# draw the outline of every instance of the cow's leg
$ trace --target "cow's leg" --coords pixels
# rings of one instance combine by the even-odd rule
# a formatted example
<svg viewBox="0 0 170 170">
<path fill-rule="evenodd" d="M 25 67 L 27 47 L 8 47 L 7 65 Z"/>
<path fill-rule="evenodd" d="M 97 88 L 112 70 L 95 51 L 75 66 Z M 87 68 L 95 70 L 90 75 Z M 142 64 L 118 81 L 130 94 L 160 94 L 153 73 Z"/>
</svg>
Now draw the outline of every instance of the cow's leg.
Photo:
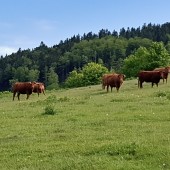
<svg viewBox="0 0 170 170">
<path fill-rule="evenodd" d="M 45 94 L 44 89 L 43 91 L 44 96 Z M 104 88 L 105 90 L 105 85 Z"/>
<path fill-rule="evenodd" d="M 118 93 L 119 90 L 119 87 L 116 87 Z"/>
<path fill-rule="evenodd" d="M 15 91 L 13 94 L 13 102 L 16 94 L 16 93 Z"/>
<path fill-rule="evenodd" d="M 116 87 L 117 92 L 118 92 L 121 85 L 122 84 L 118 83 L 117 82 Z"/>
<path fill-rule="evenodd" d="M 163 79 L 163 85 L 164 83 L 164 77 Z"/>
<path fill-rule="evenodd" d="M 111 93 L 113 88 L 114 87 L 111 87 Z"/>
<path fill-rule="evenodd" d="M 152 81 L 152 88 L 154 84 Z"/>
<path fill-rule="evenodd" d="M 29 93 L 27 93 L 27 98 L 26 99 L 30 98 L 29 97 Z"/>
<path fill-rule="evenodd" d="M 20 93 L 18 91 L 17 95 L 19 102 L 20 100 Z"/>
<path fill-rule="evenodd" d="M 107 92 L 109 92 L 109 85 L 107 85 Z"/>
<path fill-rule="evenodd" d="M 143 88 L 142 83 L 144 82 L 140 81 L 140 88 Z"/>
</svg>

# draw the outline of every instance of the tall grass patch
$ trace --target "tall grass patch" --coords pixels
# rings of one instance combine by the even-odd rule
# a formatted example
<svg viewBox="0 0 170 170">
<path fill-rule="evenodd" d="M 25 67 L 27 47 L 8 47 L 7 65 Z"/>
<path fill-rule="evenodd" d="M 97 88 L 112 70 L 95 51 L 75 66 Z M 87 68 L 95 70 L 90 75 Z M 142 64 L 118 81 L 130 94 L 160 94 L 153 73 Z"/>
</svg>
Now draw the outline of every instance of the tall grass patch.
<svg viewBox="0 0 170 170">
<path fill-rule="evenodd" d="M 52 115 L 56 114 L 56 111 L 53 105 L 47 105 L 44 110 L 44 113 L 42 114 L 47 115 Z"/>
</svg>

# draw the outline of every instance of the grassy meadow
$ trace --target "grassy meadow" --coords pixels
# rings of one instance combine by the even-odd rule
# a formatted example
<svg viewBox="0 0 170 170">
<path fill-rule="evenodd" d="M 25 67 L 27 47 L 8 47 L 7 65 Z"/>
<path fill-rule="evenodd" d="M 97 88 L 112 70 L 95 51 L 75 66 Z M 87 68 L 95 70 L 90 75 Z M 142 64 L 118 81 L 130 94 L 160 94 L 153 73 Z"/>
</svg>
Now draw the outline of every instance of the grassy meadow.
<svg viewBox="0 0 170 170">
<path fill-rule="evenodd" d="M 20 95 L 21 102 L 16 99 L 12 102 L 12 93 L 8 92 L 0 92 L 0 170 L 89 170 L 170 170 L 170 80 L 164 84 L 160 81 L 158 89 L 155 85 L 152 89 L 151 84 L 143 83 L 143 89 L 138 89 L 137 84 L 137 80 L 125 80 L 118 93 L 114 88 L 112 93 L 102 89 L 100 85 L 70 89 L 64 89 L 53 91 L 47 91 L 45 97 L 42 93 L 38 98 L 38 94 L 32 94 L 28 100 L 26 100 L 26 95 Z"/>
</svg>

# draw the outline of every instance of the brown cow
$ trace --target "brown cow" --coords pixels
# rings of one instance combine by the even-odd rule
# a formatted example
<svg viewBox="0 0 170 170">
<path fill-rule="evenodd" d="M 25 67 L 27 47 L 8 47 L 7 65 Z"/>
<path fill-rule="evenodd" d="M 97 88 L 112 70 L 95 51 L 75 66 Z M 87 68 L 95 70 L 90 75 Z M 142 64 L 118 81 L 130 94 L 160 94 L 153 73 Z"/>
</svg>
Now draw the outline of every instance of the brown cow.
<svg viewBox="0 0 170 170">
<path fill-rule="evenodd" d="M 163 78 L 163 82 L 164 84 L 164 80 L 165 78 L 167 84 L 168 74 L 170 71 L 170 67 L 162 67 L 160 68 L 155 68 L 154 71 L 162 71 L 163 73 L 162 80 Z"/>
<path fill-rule="evenodd" d="M 107 78 L 115 73 L 110 73 L 108 74 L 104 74 L 102 77 L 102 89 L 106 89 L 105 88 L 107 85 Z"/>
<path fill-rule="evenodd" d="M 140 88 L 143 88 L 142 83 L 145 82 L 151 82 L 152 84 L 152 88 L 154 84 L 154 82 L 157 86 L 158 88 L 158 82 L 159 84 L 160 80 L 163 76 L 163 72 L 159 71 L 140 71 L 138 74 L 138 88 L 140 85 Z"/>
<path fill-rule="evenodd" d="M 106 83 L 107 87 L 107 93 L 109 90 L 109 86 L 111 87 L 111 91 L 112 93 L 112 88 L 115 87 L 116 87 L 117 93 L 119 90 L 119 89 L 123 82 L 125 78 L 125 75 L 123 74 L 115 74 L 117 73 L 113 74 L 107 77 Z"/>
<path fill-rule="evenodd" d="M 27 98 L 26 98 L 27 100 L 32 93 L 35 85 L 35 82 L 17 82 L 13 85 L 12 89 L 13 93 L 13 101 L 17 92 L 18 101 L 19 99 L 20 101 L 20 94 L 27 94 Z"/>
<path fill-rule="evenodd" d="M 39 95 L 39 93 L 43 93 L 45 96 L 45 88 L 44 83 L 36 82 L 33 90 L 34 93 L 38 93 L 38 97 Z"/>
</svg>

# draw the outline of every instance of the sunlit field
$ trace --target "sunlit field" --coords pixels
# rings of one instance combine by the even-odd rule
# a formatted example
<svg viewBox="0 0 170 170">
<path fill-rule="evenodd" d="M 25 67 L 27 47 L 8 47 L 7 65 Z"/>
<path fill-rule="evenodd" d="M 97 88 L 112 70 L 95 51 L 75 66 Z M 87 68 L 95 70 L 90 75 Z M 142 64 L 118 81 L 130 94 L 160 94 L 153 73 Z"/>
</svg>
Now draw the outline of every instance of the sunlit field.
<svg viewBox="0 0 170 170">
<path fill-rule="evenodd" d="M 34 93 L 26 101 L 26 95 L 20 95 L 21 102 L 16 99 L 12 101 L 12 92 L 0 92 L 0 169 L 3 170 L 39 170 L 58 170 L 62 169 L 67 170 L 74 170 L 78 169 L 83 170 L 133 170 L 155 170 L 170 169 L 170 80 L 164 84 L 160 81 L 158 89 L 155 85 L 152 89 L 151 84 L 143 83 L 143 89 L 138 89 L 137 84 L 137 80 L 126 80 L 121 87 L 118 94 L 114 88 L 112 93 L 102 89 L 100 85 L 69 89 L 65 89 L 53 91 L 46 91 L 46 95 L 40 94 L 40 96 Z"/>
</svg>

